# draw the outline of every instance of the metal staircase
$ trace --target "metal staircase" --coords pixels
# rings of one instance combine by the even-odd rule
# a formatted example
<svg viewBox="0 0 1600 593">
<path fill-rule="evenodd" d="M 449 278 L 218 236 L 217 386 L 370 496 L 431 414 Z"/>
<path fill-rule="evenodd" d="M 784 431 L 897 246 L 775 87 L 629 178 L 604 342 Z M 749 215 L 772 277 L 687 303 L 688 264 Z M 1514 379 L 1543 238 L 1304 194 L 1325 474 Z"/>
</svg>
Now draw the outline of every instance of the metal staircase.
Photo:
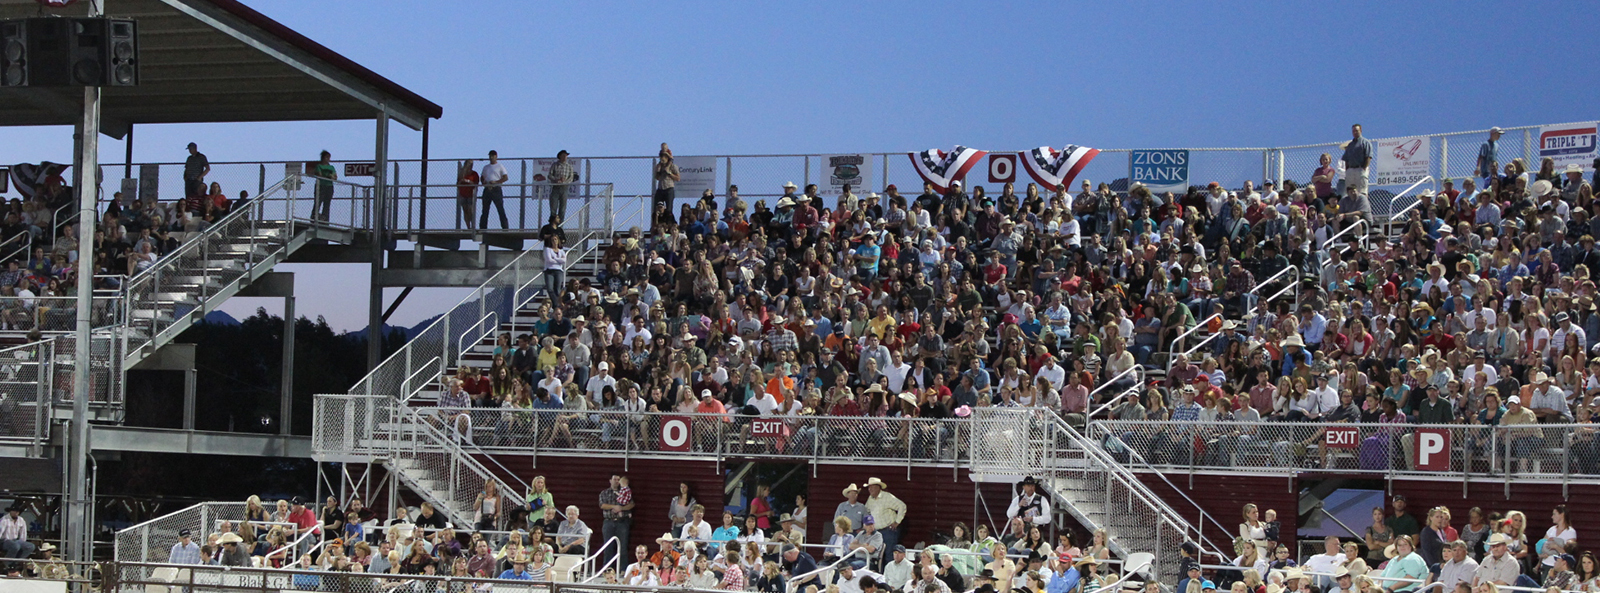
<svg viewBox="0 0 1600 593">
<path fill-rule="evenodd" d="M 1172 553 L 1182 542 L 1196 542 L 1208 556 L 1223 557 L 1223 550 L 1207 539 L 1201 530 L 1144 485 L 1137 476 L 1117 462 L 1106 450 L 1065 424 L 1057 415 L 1043 410 L 1011 408 L 981 408 L 974 411 L 975 423 L 971 439 L 972 480 L 976 482 L 1013 482 L 1032 475 L 1042 483 L 1056 505 L 1089 530 L 1105 529 L 1110 550 L 1124 560 L 1137 553 L 1155 553 L 1157 560 L 1150 568 L 1154 579 L 1169 579 L 1178 576 L 1178 557 Z"/>
<path fill-rule="evenodd" d="M 433 506 L 456 526 L 471 525 L 475 514 L 476 497 L 485 491 L 485 482 L 495 482 L 499 491 L 520 501 L 525 499 L 528 486 L 519 480 L 520 489 L 512 487 L 472 456 L 477 454 L 493 462 L 493 457 L 483 454 L 474 446 L 458 442 L 428 419 L 424 419 L 408 407 L 397 405 L 393 420 L 390 454 L 383 460 L 383 465 L 397 476 L 398 480 Z M 515 475 L 502 467 L 506 475 Z"/>
<path fill-rule="evenodd" d="M 314 240 L 353 241 L 354 229 L 298 216 L 296 210 L 305 210 L 309 200 L 296 200 L 300 177 L 290 176 L 214 223 L 211 227 L 129 280 L 124 291 L 126 328 L 122 333 L 122 370 L 129 370 L 279 264 L 300 247 Z"/>
</svg>

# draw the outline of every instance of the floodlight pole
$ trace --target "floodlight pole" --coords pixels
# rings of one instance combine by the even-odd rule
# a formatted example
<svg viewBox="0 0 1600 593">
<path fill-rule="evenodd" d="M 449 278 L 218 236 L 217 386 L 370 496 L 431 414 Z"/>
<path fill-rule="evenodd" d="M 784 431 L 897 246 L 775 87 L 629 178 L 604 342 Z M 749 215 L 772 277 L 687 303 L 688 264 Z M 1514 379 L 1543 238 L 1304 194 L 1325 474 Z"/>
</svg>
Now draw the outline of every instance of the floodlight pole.
<svg viewBox="0 0 1600 593">
<path fill-rule="evenodd" d="M 78 152 L 76 156 L 75 181 L 79 207 L 78 223 L 80 256 L 77 267 L 76 330 L 73 352 L 74 358 L 73 409 L 70 433 L 66 450 L 69 455 L 69 482 L 64 489 L 67 498 L 66 555 L 71 561 L 88 562 L 93 561 L 93 503 L 88 473 L 90 450 L 88 415 L 91 380 L 91 323 L 94 269 L 93 257 L 88 254 L 93 245 L 99 183 L 98 162 L 98 142 L 101 120 L 101 89 L 95 86 L 86 86 L 83 90 L 82 117 L 75 130 Z M 100 1 L 92 0 L 88 4 L 87 17 L 98 17 L 101 13 Z M 112 351 L 108 351 L 108 365 L 120 365 L 123 361 Z M 40 401 L 39 406 L 53 403 Z"/>
</svg>

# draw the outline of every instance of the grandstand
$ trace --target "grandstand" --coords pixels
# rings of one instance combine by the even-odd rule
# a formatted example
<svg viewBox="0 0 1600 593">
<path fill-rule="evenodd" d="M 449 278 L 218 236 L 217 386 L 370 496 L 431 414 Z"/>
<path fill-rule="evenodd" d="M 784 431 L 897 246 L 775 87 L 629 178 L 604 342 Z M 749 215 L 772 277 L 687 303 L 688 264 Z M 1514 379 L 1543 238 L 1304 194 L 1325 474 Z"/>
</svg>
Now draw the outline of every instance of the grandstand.
<svg viewBox="0 0 1600 593">
<path fill-rule="evenodd" d="M 117 529 L 108 547 L 83 544 L 59 561 L 51 551 L 96 532 L 93 520 L 71 526 L 52 496 L 1 492 L 0 562 L 28 587 L 94 583 L 106 591 L 658 590 L 919 591 L 1205 590 L 1200 581 L 1260 593 L 1312 590 L 1408 590 L 1499 582 L 1487 591 L 1600 590 L 1600 570 L 1576 534 L 1600 532 L 1600 520 L 1575 503 L 1600 492 L 1600 361 L 1589 358 L 1600 337 L 1593 169 L 1541 163 L 1540 126 L 1428 135 L 1416 146 L 1432 164 L 1399 182 L 1368 188 L 1350 142 L 1276 148 L 1188 149 L 1192 185 L 1168 194 L 1129 181 L 1136 151 L 1104 150 L 1060 189 L 1028 183 L 925 187 L 913 153 L 863 153 L 849 165 L 872 173 L 872 187 L 825 189 L 824 155 L 705 155 L 509 157 L 468 169 L 460 159 L 388 159 L 389 120 L 424 129 L 441 108 L 232 0 L 106 0 L 107 14 L 138 14 L 154 42 L 138 90 L 107 91 L 104 134 L 165 121 L 376 119 L 377 160 L 209 162 L 206 169 L 248 198 L 190 212 L 205 196 L 143 179 L 185 179 L 187 163 L 125 163 L 141 195 L 101 205 L 89 344 L 75 335 L 66 283 L 79 253 L 64 187 L 45 167 L 0 245 L 19 268 L 0 275 L 0 452 L 34 483 L 81 450 L 293 457 L 318 461 L 318 481 L 282 498 L 204 501 Z M 477 287 L 387 357 L 371 342 L 369 373 L 345 392 L 316 395 L 310 428 L 291 426 L 292 364 L 286 372 L 278 435 L 195 430 L 191 381 L 182 428 L 141 426 L 125 417 L 130 374 L 196 369 L 183 333 L 236 296 L 284 297 L 291 321 L 296 290 L 283 263 L 371 262 L 371 326 L 386 320 L 382 288 Z M 14 89 L 0 93 L 0 123 L 14 126 L 72 120 Z M 207 102 L 179 79 L 222 79 L 242 62 L 234 106 Z M 205 43 L 229 46 L 223 56 L 182 65 L 161 61 Z M 677 171 L 685 160 L 714 171 L 704 198 Z M 296 81 L 271 101 L 250 91 L 250 78 Z M 329 177 L 345 165 L 374 173 L 372 184 Z M 75 481 L 61 499 L 94 495 L 90 481 Z M 66 427 L 93 419 L 87 442 Z M 120 244 L 121 269 L 101 251 Z"/>
</svg>

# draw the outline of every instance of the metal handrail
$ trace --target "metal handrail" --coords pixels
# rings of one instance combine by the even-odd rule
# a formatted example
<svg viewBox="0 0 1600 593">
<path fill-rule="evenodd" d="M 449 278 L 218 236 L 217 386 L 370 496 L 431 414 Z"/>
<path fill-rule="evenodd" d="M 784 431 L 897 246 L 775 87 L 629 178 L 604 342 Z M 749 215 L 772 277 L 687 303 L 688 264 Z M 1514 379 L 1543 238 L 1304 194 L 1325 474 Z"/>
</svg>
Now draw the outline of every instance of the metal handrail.
<svg viewBox="0 0 1600 593">
<path fill-rule="evenodd" d="M 1175 484 L 1163 473 L 1154 467 L 1133 447 L 1128 447 L 1124 442 L 1124 449 L 1133 456 L 1130 458 L 1135 460 L 1146 469 L 1161 479 L 1171 490 L 1179 495 L 1199 512 L 1199 517 L 1202 522 L 1208 522 L 1220 532 L 1226 534 L 1231 532 L 1193 499 Z M 1112 434 L 1108 433 L 1109 438 L 1119 438 Z"/>
<path fill-rule="evenodd" d="M 497 329 L 500 325 L 498 311 L 490 311 L 465 330 L 457 345 L 457 353 L 465 354 L 468 350 L 468 338 L 475 334 L 471 333 L 483 326 L 485 321 L 493 319 L 493 323 L 488 326 Z M 480 336 L 477 340 L 472 340 L 472 345 L 483 340 Z M 493 331 L 488 332 L 492 335 Z"/>
<path fill-rule="evenodd" d="M 1107 380 L 1100 386 L 1089 392 L 1088 397 L 1092 400 L 1093 396 L 1129 374 L 1136 372 L 1140 377 L 1137 383 L 1142 385 L 1144 378 L 1144 370 L 1142 365 L 1137 364 Z"/>
<path fill-rule="evenodd" d="M 435 370 L 434 365 L 441 359 L 436 355 L 427 363 L 406 378 L 405 385 L 412 385 L 415 378 L 420 374 L 431 370 Z M 426 389 L 433 384 L 434 378 L 430 377 L 430 379 L 421 383 L 419 387 L 406 394 L 400 399 L 400 403 L 404 404 L 408 402 L 418 393 Z"/>
<path fill-rule="evenodd" d="M 1300 273 L 1299 268 L 1291 264 L 1264 280 L 1258 282 L 1245 294 L 1258 294 L 1262 288 L 1269 285 L 1275 281 L 1280 277 L 1287 273 L 1293 272 L 1297 280 Z"/>
<path fill-rule="evenodd" d="M 443 313 L 418 334 L 424 334 L 436 329 L 448 337 L 448 321 L 454 311 L 480 302 L 503 282 L 502 274 L 528 264 L 535 251 L 524 251 L 455 305 Z M 349 392 L 355 394 L 376 395 L 372 392 L 374 383 L 392 361 L 405 359 L 411 355 L 413 348 L 419 348 L 417 341 L 413 340 L 388 357 L 353 386 Z M 541 269 L 525 281 L 512 287 L 512 297 L 511 312 L 519 311 L 535 298 L 536 292 L 529 294 L 517 302 L 525 287 L 532 286 L 543 279 L 545 272 Z M 594 239 L 600 231 L 593 230 L 578 239 L 575 245 L 583 245 Z M 584 250 L 575 260 L 580 262 L 599 248 L 595 245 Z M 443 374 L 448 363 L 447 359 L 440 364 L 439 373 Z M 463 335 L 473 335 L 473 327 Z M 446 350 L 449 346 L 441 346 L 440 350 Z M 400 394 L 382 394 L 398 397 Z M 459 359 L 460 351 L 454 352 Z M 484 335 L 478 335 L 480 341 Z"/>
<path fill-rule="evenodd" d="M 1359 226 L 1365 226 L 1369 235 L 1371 231 L 1371 224 L 1364 218 L 1360 218 L 1326 240 L 1320 245 L 1319 250 L 1325 251 L 1334 241 L 1355 230 Z M 1363 249 L 1367 248 L 1368 239 L 1366 235 L 1360 235 L 1359 240 Z M 1340 249 L 1341 253 L 1349 248 L 1348 243 L 1345 247 Z"/>
<path fill-rule="evenodd" d="M 1144 500 L 1154 512 L 1162 516 L 1162 520 L 1184 532 L 1186 536 L 1192 528 L 1203 553 L 1209 553 L 1219 557 L 1228 558 L 1220 552 L 1221 548 L 1210 541 L 1200 528 L 1191 525 L 1174 509 L 1167 505 L 1164 499 L 1154 494 L 1140 479 L 1110 456 L 1103 448 L 1067 425 L 1062 418 L 1054 414 L 1046 414 L 1053 428 L 1087 456 L 1094 458 L 1108 477 L 1113 477 L 1124 486 Z M 1210 551 L 1204 548 L 1210 546 Z"/>
<path fill-rule="evenodd" d="M 1184 340 L 1209 324 L 1212 319 L 1224 319 L 1221 313 L 1215 313 L 1200 321 L 1194 327 L 1184 332 L 1172 341 L 1169 347 L 1168 358 L 1166 362 L 1167 370 L 1170 370 L 1173 362 L 1179 354 L 1177 349 Z M 1190 351 L 1183 353 L 1186 355 L 1193 352 L 1192 348 Z M 1204 340 L 1201 345 L 1205 344 Z"/>
<path fill-rule="evenodd" d="M 1094 417 L 1106 410 L 1112 408 L 1131 393 L 1137 393 L 1145 386 L 1141 383 L 1124 390 L 1098 408 L 1086 415 L 1086 420 Z"/>
<path fill-rule="evenodd" d="M 593 574 L 598 574 L 611 565 L 615 560 L 623 555 L 624 551 L 620 549 L 620 542 L 617 537 L 613 536 L 602 543 L 595 553 L 585 557 L 577 563 L 568 568 L 567 575 L 568 581 L 574 581 L 573 572 L 579 568 L 587 564 L 592 564 L 592 561 L 604 553 L 607 548 L 614 544 L 618 546 L 618 552 L 605 564 L 600 571 L 597 571 Z"/>
<path fill-rule="evenodd" d="M 1123 575 L 1113 583 L 1094 590 L 1090 593 L 1103 593 L 1111 591 L 1119 590 L 1125 582 L 1138 573 L 1151 567 L 1154 561 L 1154 557 L 1152 553 L 1147 559 L 1141 558 L 1142 562 L 1131 567 L 1124 567 Z"/>
<path fill-rule="evenodd" d="M 1395 220 L 1415 209 L 1421 204 L 1421 200 L 1417 199 L 1410 204 L 1396 212 L 1393 212 L 1386 217 L 1384 232 L 1387 237 L 1392 231 L 1392 225 Z M 1420 186 L 1425 183 L 1432 182 L 1437 186 L 1437 180 L 1430 175 L 1423 178 L 1391 198 L 1391 202 L 1403 197 Z"/>
<path fill-rule="evenodd" d="M 458 454 L 453 457 L 460 460 L 470 470 L 486 481 L 495 481 L 498 491 L 518 496 L 518 500 L 526 500 L 526 494 L 529 487 L 517 474 L 499 462 L 498 459 L 484 451 L 474 443 L 467 443 L 480 455 L 493 462 L 501 469 L 518 481 L 525 488 L 520 492 L 512 488 L 494 473 L 480 463 L 458 443 L 446 435 L 439 433 L 438 429 L 422 418 L 414 408 L 395 403 L 392 405 L 409 419 L 413 425 L 422 428 L 434 441 L 444 444 L 447 451 Z"/>
<path fill-rule="evenodd" d="M 18 252 L 27 253 L 31 252 L 33 241 L 31 233 L 25 232 L 20 232 L 10 238 L 0 242 L 0 249 L 4 249 L 7 245 L 22 239 L 26 239 L 23 246 L 19 249 L 13 250 L 0 257 L 0 262 L 10 261 Z"/>
<path fill-rule="evenodd" d="M 866 552 L 866 548 L 856 548 L 840 556 L 837 560 L 830 564 L 802 574 L 792 576 L 786 581 L 786 585 L 791 587 L 800 581 L 835 569 L 851 557 Z M 870 556 L 867 556 L 868 561 L 870 562 Z"/>
</svg>

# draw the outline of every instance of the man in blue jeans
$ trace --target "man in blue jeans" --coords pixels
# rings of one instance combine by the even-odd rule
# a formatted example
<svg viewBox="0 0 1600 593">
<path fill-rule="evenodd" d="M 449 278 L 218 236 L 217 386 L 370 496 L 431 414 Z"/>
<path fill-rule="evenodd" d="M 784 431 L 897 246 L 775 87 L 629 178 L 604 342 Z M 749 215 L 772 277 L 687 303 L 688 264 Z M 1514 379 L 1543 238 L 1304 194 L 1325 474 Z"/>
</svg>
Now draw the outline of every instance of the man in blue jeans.
<svg viewBox="0 0 1600 593">
<path fill-rule="evenodd" d="M 9 559 L 26 559 L 36 550 L 35 546 L 28 541 L 28 529 L 27 522 L 20 517 L 23 507 L 19 504 L 14 504 L 6 509 L 6 516 L 0 519 L 0 558 Z"/>
<path fill-rule="evenodd" d="M 509 229 L 509 224 L 504 208 L 502 185 L 508 180 L 508 174 L 503 164 L 499 163 L 497 151 L 492 150 L 488 152 L 489 163 L 485 165 L 480 175 L 480 181 L 483 186 L 482 199 L 483 203 L 479 220 L 479 229 L 487 230 L 489 211 L 491 206 L 497 207 L 502 229 Z"/>
</svg>

